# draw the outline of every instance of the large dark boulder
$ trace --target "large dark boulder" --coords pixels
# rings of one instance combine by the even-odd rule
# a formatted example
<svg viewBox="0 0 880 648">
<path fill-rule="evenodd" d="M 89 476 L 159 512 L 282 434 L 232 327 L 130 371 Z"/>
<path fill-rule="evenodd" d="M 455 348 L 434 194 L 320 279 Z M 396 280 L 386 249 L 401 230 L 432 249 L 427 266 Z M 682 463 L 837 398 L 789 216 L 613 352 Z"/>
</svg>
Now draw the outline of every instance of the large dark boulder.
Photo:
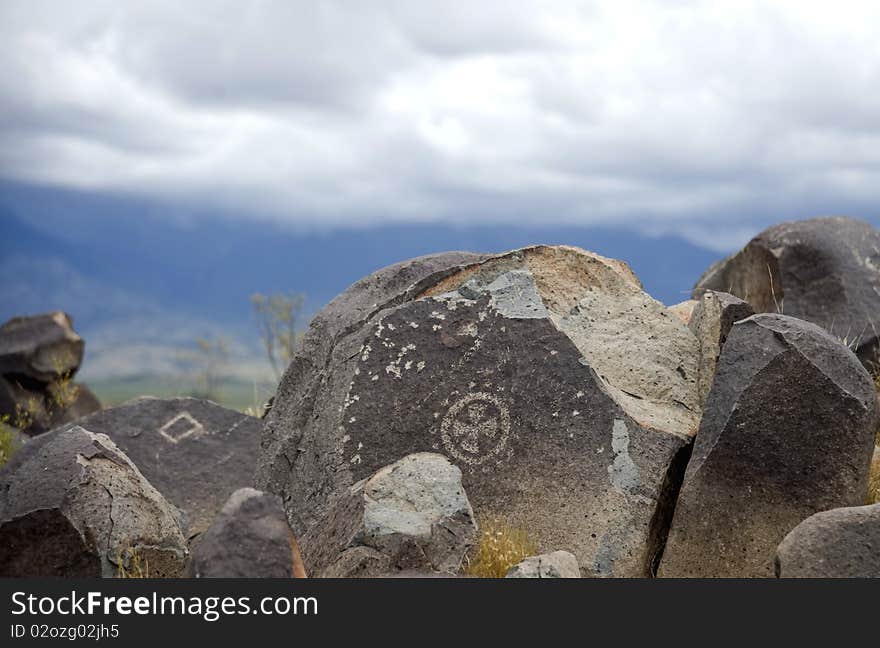
<svg viewBox="0 0 880 648">
<path fill-rule="evenodd" d="M 221 509 L 209 528 L 196 541 L 187 570 L 189 576 L 199 578 L 288 578 L 305 576 L 297 542 L 289 526 L 279 497 L 249 488 L 243 488 L 235 491 Z"/>
<path fill-rule="evenodd" d="M 108 435 L 126 454 L 157 489 L 185 514 L 185 530 L 190 537 L 207 529 L 217 512 L 236 489 L 252 485 L 258 454 L 261 426 L 259 419 L 220 406 L 209 401 L 191 398 L 163 399 L 144 397 L 96 413 L 78 422 L 91 430 Z"/>
<path fill-rule="evenodd" d="M 74 382 L 73 377 L 82 362 L 84 342 L 73 330 L 70 317 L 61 311 L 37 316 L 13 318 L 0 327 L 0 419 L 30 435 L 37 435 L 62 424 L 70 422 L 100 409 L 100 402 L 87 387 Z"/>
<path fill-rule="evenodd" d="M 815 514 L 802 522 L 785 537 L 777 549 L 776 564 L 776 575 L 783 578 L 880 578 L 880 504 L 866 506 L 841 508 Z"/>
<path fill-rule="evenodd" d="M 711 267 L 696 284 L 693 295 L 697 298 L 707 289 L 729 292 L 749 302 L 757 312 L 782 313 L 815 323 L 850 345 L 864 365 L 871 367 L 875 365 L 880 331 L 880 233 L 866 222 L 844 217 L 827 217 L 780 224 L 766 230 L 750 241 L 741 251 Z"/>
<path fill-rule="evenodd" d="M 698 341 L 684 323 L 647 295 L 626 264 L 573 248 L 538 246 L 489 257 L 453 253 L 418 259 L 387 268 L 355 284 L 318 314 L 281 382 L 265 425 L 257 486 L 282 495 L 291 525 L 300 539 L 333 527 L 326 519 L 355 483 L 405 456 L 420 452 L 444 453 L 463 472 L 463 484 L 478 519 L 501 517 L 531 533 L 543 551 L 566 549 L 576 556 L 585 575 L 646 576 L 662 539 L 669 507 L 699 416 L 697 385 Z"/>
<path fill-rule="evenodd" d="M 129 569 L 136 558 L 151 577 L 179 576 L 183 570 L 186 553 L 186 543 L 179 526 L 178 512 L 147 481 L 131 462 L 107 436 L 79 427 L 45 433 L 23 445 L 0 473 L 0 577 L 116 577 L 121 567 Z"/>
<path fill-rule="evenodd" d="M 754 316 L 733 325 L 719 358 L 718 367 L 677 503 L 658 575 L 674 577 L 772 577 L 774 551 L 786 533 L 800 521 L 818 511 L 863 503 L 877 422 L 877 395 L 871 378 L 848 348 L 813 324 L 785 316 L 764 314 Z"/>
</svg>

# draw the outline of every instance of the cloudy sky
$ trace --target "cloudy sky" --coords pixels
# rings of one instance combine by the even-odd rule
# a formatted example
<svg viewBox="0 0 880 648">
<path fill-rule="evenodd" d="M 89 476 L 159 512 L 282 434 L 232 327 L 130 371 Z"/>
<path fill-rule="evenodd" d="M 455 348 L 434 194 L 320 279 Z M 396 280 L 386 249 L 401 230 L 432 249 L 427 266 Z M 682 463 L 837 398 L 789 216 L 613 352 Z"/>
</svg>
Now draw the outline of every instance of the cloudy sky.
<svg viewBox="0 0 880 648">
<path fill-rule="evenodd" d="M 880 2 L 640 1 L 591 2 L 311 1 L 3 1 L 0 19 L 0 179 L 159 199 L 224 209 L 245 218 L 271 218 L 301 226 L 431 220 L 468 222 L 621 224 L 647 232 L 675 233 L 719 249 L 737 244 L 769 221 L 836 212 L 870 218 L 880 213 Z"/>
</svg>

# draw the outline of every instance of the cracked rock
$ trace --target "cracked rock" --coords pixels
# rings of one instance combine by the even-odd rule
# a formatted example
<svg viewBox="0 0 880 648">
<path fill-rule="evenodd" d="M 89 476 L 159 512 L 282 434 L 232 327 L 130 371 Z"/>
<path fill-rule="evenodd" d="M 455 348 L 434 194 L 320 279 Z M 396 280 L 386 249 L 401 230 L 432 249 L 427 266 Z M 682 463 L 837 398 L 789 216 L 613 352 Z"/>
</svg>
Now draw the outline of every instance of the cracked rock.
<svg viewBox="0 0 880 648">
<path fill-rule="evenodd" d="M 865 506 L 840 508 L 815 514 L 799 524 L 784 538 L 777 549 L 776 564 L 776 576 L 784 578 L 880 578 L 880 504 Z"/>
<path fill-rule="evenodd" d="M 253 485 L 261 428 L 260 420 L 220 406 L 209 401 L 192 398 L 163 399 L 142 397 L 96 413 L 77 422 L 88 429 L 108 435 L 126 454 L 153 485 L 171 502 L 185 514 L 184 527 L 188 537 L 196 536 L 209 526 L 215 515 L 235 490 Z"/>
<path fill-rule="evenodd" d="M 327 577 L 372 576 L 407 570 L 424 570 L 451 573 L 459 571 L 464 557 L 477 541 L 477 528 L 472 509 L 461 483 L 462 472 L 442 455 L 417 452 L 377 471 L 373 476 L 351 487 L 346 503 L 336 509 L 332 524 L 319 525 L 303 539 L 304 558 L 308 568 Z M 313 551 L 316 545 L 323 547 L 320 553 Z"/>
<path fill-rule="evenodd" d="M 173 577 L 182 574 L 186 554 L 186 543 L 179 526 L 178 513 L 148 482 L 133 464 L 107 436 L 79 427 L 45 433 L 26 443 L 0 473 L 0 577 L 115 577 L 121 563 L 128 569 L 136 556 L 151 577 Z"/>
<path fill-rule="evenodd" d="M 243 488 L 235 491 L 222 508 L 209 528 L 196 541 L 187 571 L 190 576 L 200 578 L 278 578 L 305 577 L 297 542 L 289 526 L 279 497 L 250 488 Z"/>
<path fill-rule="evenodd" d="M 580 570 L 576 558 L 570 553 L 563 550 L 530 557 L 510 568 L 504 578 L 580 578 Z"/>
<path fill-rule="evenodd" d="M 783 315 L 760 314 L 734 324 L 724 346 L 676 506 L 658 576 L 677 577 L 772 577 L 774 552 L 785 534 L 802 520 L 818 511 L 863 503 L 877 422 L 877 395 L 872 380 L 849 349 L 815 325 Z"/>
<path fill-rule="evenodd" d="M 319 531 L 343 504 L 352 485 L 402 457 L 419 452 L 442 453 L 458 466 L 477 519 L 500 517 L 534 535 L 542 551 L 565 549 L 574 554 L 586 576 L 646 576 L 663 538 L 670 506 L 699 417 L 697 339 L 682 320 L 644 292 L 627 264 L 567 246 L 537 246 L 492 256 L 449 253 L 414 260 L 383 269 L 351 287 L 317 315 L 281 383 L 265 423 L 257 486 L 282 495 L 291 525 L 299 537 Z"/>
<path fill-rule="evenodd" d="M 844 217 L 825 217 L 780 224 L 766 230 L 750 241 L 741 251 L 709 268 L 695 286 L 693 294 L 696 299 L 707 289 L 728 292 L 750 303 L 757 312 L 782 313 L 815 323 L 851 346 L 863 364 L 871 368 L 876 362 L 877 348 L 880 341 L 880 233 L 866 222 Z"/>
</svg>

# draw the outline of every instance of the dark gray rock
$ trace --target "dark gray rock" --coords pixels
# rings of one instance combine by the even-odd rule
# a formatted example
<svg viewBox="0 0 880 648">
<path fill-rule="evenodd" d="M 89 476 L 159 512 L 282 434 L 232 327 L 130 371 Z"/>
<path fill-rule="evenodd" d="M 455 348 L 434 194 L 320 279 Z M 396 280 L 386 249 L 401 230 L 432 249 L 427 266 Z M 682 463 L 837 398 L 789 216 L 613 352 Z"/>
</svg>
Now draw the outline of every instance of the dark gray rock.
<svg viewBox="0 0 880 648">
<path fill-rule="evenodd" d="M 745 319 L 754 314 L 754 310 L 747 302 L 727 293 L 706 290 L 696 301 L 692 316 L 689 320 L 689 326 L 696 336 L 700 345 L 699 384 L 700 405 L 705 405 L 714 378 L 718 357 L 734 323 Z"/>
<path fill-rule="evenodd" d="M 137 555 L 151 577 L 173 577 L 182 574 L 186 553 L 186 543 L 179 526 L 178 512 L 153 488 L 123 453 L 106 436 L 78 427 L 45 433 L 26 443 L 0 473 L 0 577 L 115 577 L 121 565 L 130 567 L 130 561 Z"/>
<path fill-rule="evenodd" d="M 260 420 L 206 401 L 192 398 L 161 399 L 144 397 L 101 411 L 78 422 L 91 430 L 107 434 L 127 455 L 154 486 L 171 502 L 185 513 L 187 536 L 194 536 L 207 528 L 217 512 L 236 489 L 253 485 L 261 428 Z"/>
<path fill-rule="evenodd" d="M 848 348 L 813 324 L 785 316 L 760 314 L 735 324 L 726 340 L 678 501 L 658 575 L 674 577 L 772 577 L 774 551 L 784 535 L 800 521 L 818 511 L 863 503 L 877 422 L 877 395 L 871 378 Z"/>
<path fill-rule="evenodd" d="M 776 558 L 776 576 L 784 578 L 880 578 L 880 504 L 866 506 L 841 508 L 815 514 L 802 522 L 787 535 L 779 545 Z"/>
<path fill-rule="evenodd" d="M 815 323 L 850 345 L 864 365 L 871 367 L 876 363 L 880 316 L 880 233 L 867 223 L 849 218 L 827 217 L 781 224 L 767 229 L 749 242 L 741 251 L 711 267 L 696 284 L 693 296 L 698 297 L 707 289 L 729 292 L 749 302 L 757 312 L 783 313 Z"/>
<path fill-rule="evenodd" d="M 64 312 L 54 312 L 35 316 L 17 317 L 9 320 L 0 327 L 0 374 L 21 376 L 45 383 L 72 376 L 80 366 L 83 357 L 84 343 L 81 337 L 73 331 L 71 318 Z"/>
<path fill-rule="evenodd" d="M 570 552 L 560 551 L 532 556 L 511 567 L 504 578 L 580 578 L 580 572 L 576 558 Z"/>
<path fill-rule="evenodd" d="M 211 525 L 198 539 L 194 545 L 190 562 L 187 569 L 189 577 L 204 578 L 277 578 L 306 577 L 296 540 L 289 526 L 279 497 L 249 488 L 243 488 L 234 492 L 224 505 Z"/>
<path fill-rule="evenodd" d="M 287 370 L 266 420 L 257 486 L 282 495 L 292 527 L 302 541 L 304 556 L 327 545 L 324 535 L 345 536 L 341 514 L 352 485 L 402 457 L 423 451 L 443 453 L 463 471 L 463 483 L 478 518 L 500 517 L 534 534 L 542 550 L 566 549 L 576 555 L 586 575 L 645 576 L 662 538 L 668 508 L 699 418 L 697 386 L 698 345 L 695 336 L 680 319 L 647 295 L 626 264 L 573 248 L 539 246 L 486 258 L 455 253 L 420 259 L 388 268 L 354 285 L 314 319 L 303 348 Z"/>
</svg>

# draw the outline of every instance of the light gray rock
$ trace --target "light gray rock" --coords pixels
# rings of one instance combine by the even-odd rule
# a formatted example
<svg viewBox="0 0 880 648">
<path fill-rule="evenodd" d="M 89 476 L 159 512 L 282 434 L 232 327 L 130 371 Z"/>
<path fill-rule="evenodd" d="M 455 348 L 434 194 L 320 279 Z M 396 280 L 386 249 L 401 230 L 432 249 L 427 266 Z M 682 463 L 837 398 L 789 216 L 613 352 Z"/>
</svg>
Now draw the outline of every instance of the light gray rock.
<svg viewBox="0 0 880 648">
<path fill-rule="evenodd" d="M 570 553 L 563 550 L 550 553 L 529 557 L 511 568 L 505 576 L 507 578 L 580 578 L 580 570 L 576 558 Z"/>
<path fill-rule="evenodd" d="M 688 324 L 699 341 L 700 352 L 699 377 L 699 394 L 701 406 L 705 404 L 714 379 L 718 357 L 734 323 L 745 319 L 755 313 L 749 304 L 731 294 L 707 290 L 695 302 L 694 312 Z"/>
<path fill-rule="evenodd" d="M 185 531 L 189 538 L 207 529 L 216 514 L 235 490 L 253 485 L 262 426 L 260 420 L 201 399 L 189 398 L 162 399 L 143 397 L 103 410 L 77 422 L 93 431 L 105 433 L 120 447 L 154 486 L 171 502 L 185 513 Z"/>
<path fill-rule="evenodd" d="M 803 519 L 821 510 L 863 504 L 877 423 L 877 394 L 872 380 L 849 349 L 815 325 L 786 316 L 761 314 L 734 324 L 720 355 L 718 368 L 677 503 L 658 575 L 672 577 L 772 577 L 774 552 L 785 534 Z"/>
<path fill-rule="evenodd" d="M 785 537 L 778 547 L 776 559 L 776 576 L 784 578 L 880 578 L 880 504 L 866 506 L 841 508 L 815 514 L 799 524 Z"/>
<path fill-rule="evenodd" d="M 477 529 L 472 509 L 461 483 L 461 471 L 440 454 L 419 453 L 408 456 L 378 471 L 368 479 L 353 486 L 346 501 L 335 510 L 332 523 L 321 525 L 315 533 L 306 535 L 303 541 L 303 553 L 307 570 L 327 576 L 377 575 L 385 572 L 422 569 L 454 573 L 458 571 L 464 558 L 477 539 Z M 315 544 L 321 548 L 316 556 Z M 364 546 L 372 551 L 360 550 Z"/>
<path fill-rule="evenodd" d="M 148 482 L 132 463 L 109 438 L 80 427 L 46 433 L 27 442 L 0 473 L 0 577 L 115 577 L 121 564 L 129 569 L 133 557 L 138 556 L 151 577 L 173 577 L 182 574 L 187 548 L 179 526 L 178 513 Z"/>
<path fill-rule="evenodd" d="M 314 319 L 302 349 L 286 371 L 266 420 L 256 486 L 282 495 L 292 527 L 300 539 L 338 533 L 333 511 L 343 505 L 351 486 L 404 456 L 420 452 L 442 452 L 463 471 L 463 483 L 478 518 L 500 517 L 534 534 L 541 550 L 566 549 L 575 555 L 586 575 L 646 577 L 663 538 L 668 513 L 700 414 L 698 392 L 698 341 L 682 320 L 645 293 L 626 264 L 574 248 L 537 246 L 489 257 L 449 253 L 386 268 L 354 285 Z"/>
<path fill-rule="evenodd" d="M 235 491 L 221 509 L 211 525 L 195 542 L 187 571 L 189 576 L 199 578 L 306 578 L 297 542 L 287 523 L 280 497 L 250 488 L 242 488 Z"/>
<path fill-rule="evenodd" d="M 880 333 L 880 233 L 866 222 L 845 217 L 825 217 L 780 224 L 767 229 L 749 242 L 741 251 L 711 267 L 697 282 L 693 294 L 696 299 L 707 289 L 728 292 L 750 303 L 757 312 L 782 313 L 815 323 L 850 345 L 864 364 L 870 368 L 875 364 Z"/>
</svg>

